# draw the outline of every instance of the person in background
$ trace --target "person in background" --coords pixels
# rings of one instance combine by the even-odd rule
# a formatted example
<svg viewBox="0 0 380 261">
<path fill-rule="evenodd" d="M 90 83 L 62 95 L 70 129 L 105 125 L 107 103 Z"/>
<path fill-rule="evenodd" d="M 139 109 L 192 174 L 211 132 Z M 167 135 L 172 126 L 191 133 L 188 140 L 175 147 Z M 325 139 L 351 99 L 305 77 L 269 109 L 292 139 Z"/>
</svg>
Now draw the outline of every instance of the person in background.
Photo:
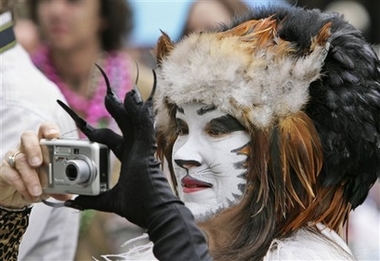
<svg viewBox="0 0 380 261">
<path fill-rule="evenodd" d="M 231 22 L 234 16 L 239 15 L 246 13 L 249 9 L 247 5 L 242 1 L 236 0 L 238 1 L 211 0 L 195 0 L 189 10 L 184 27 L 181 34 L 180 38 L 185 36 L 192 32 L 198 32 L 215 28 L 222 23 L 227 24 Z"/>
<path fill-rule="evenodd" d="M 380 174 L 380 118 L 380 62 L 371 45 L 364 40 L 363 34 L 337 14 L 305 9 L 292 6 L 275 5 L 256 9 L 215 30 L 193 33 L 176 43 L 164 33 L 157 43 L 157 94 L 143 101 L 134 89 L 127 94 L 122 103 L 109 88 L 105 101 L 106 106 L 121 128 L 122 136 L 107 129 L 94 129 L 63 105 L 76 121 L 77 125 L 91 140 L 107 144 L 122 163 L 119 181 L 114 188 L 95 197 L 81 196 L 65 202 L 65 206 L 81 210 L 90 209 L 115 213 L 146 229 L 149 237 L 144 238 L 150 242 L 133 250 L 150 254 L 150 258 L 140 260 L 353 260 L 354 256 L 340 235 L 350 212 L 362 204 Z M 23 141 L 24 153 L 43 155 L 36 134 Z M 161 170 L 161 164 L 156 155 L 167 159 L 174 183 L 175 195 Z M 6 178 L 15 171 L 13 160 L 2 164 L 0 178 Z M 41 124 L 40 132 L 43 137 L 54 124 Z M 6 154 L 11 159 L 15 157 L 14 150 Z M 12 247 L 8 236 L 6 247 Z M 21 224 L 15 230 L 23 229 Z"/>
<path fill-rule="evenodd" d="M 102 105 L 104 96 L 106 92 L 106 84 L 100 72 L 95 64 L 99 65 L 108 76 L 113 88 L 118 95 L 122 97 L 131 89 L 136 81 L 144 97 L 148 96 L 151 85 L 147 85 L 149 79 L 143 75 L 129 55 L 125 50 L 123 42 L 132 29 L 132 12 L 127 2 L 123 1 L 93 0 L 94 1 L 80 0 L 73 1 L 67 0 L 53 0 L 49 1 L 38 0 L 29 2 L 30 18 L 38 27 L 43 45 L 35 52 L 31 54 L 32 60 L 37 67 L 52 81 L 57 85 L 65 97 L 70 107 L 92 125 L 98 127 L 107 127 L 118 131 L 116 124 Z M 88 211 L 82 214 L 81 231 L 77 258 L 88 258 L 89 253 L 94 254 L 98 251 L 116 251 L 124 239 L 142 233 L 142 230 L 122 220 L 117 216 Z M 112 175 L 111 180 L 113 185 L 117 179 L 120 165 L 113 156 L 112 161 Z M 96 233 L 105 235 L 100 237 L 91 237 Z M 120 228 L 125 223 L 125 231 Z M 118 224 L 117 230 L 114 224 Z"/>
<path fill-rule="evenodd" d="M 135 64 L 122 49 L 122 39 L 132 30 L 131 11 L 124 1 L 109 2 L 101 0 L 89 1 L 79 0 L 75 1 L 63 0 L 41 1 L 29 1 L 30 6 L 31 18 L 38 26 L 44 46 L 31 55 L 35 65 L 51 80 L 56 83 L 68 101 L 70 107 L 95 126 L 102 127 L 112 125 L 112 120 L 100 106 L 105 93 L 105 83 L 99 71 L 95 66 L 96 63 L 107 73 L 118 95 L 123 95 L 132 88 L 135 78 Z"/>
<path fill-rule="evenodd" d="M 11 11 L 16 9 L 14 1 L 1 0 L 0 5 L 0 69 L 1 73 L 0 90 L 0 155 L 1 159 L 5 158 L 6 152 L 19 144 L 21 135 L 26 130 L 36 133 L 41 122 L 48 121 L 56 121 L 64 137 L 74 139 L 78 138 L 78 133 L 74 122 L 56 102 L 58 98 L 65 102 L 65 99 L 56 85 L 46 78 L 34 65 L 25 49 L 18 42 L 13 32 L 14 17 Z M 40 203 L 33 204 L 36 195 L 42 194 L 39 186 L 30 188 L 30 192 L 33 196 L 33 201 L 28 203 L 34 205 L 29 219 L 24 219 L 24 222 L 29 222 L 29 226 L 24 236 L 19 250 L 15 249 L 12 258 L 5 253 L 0 254 L 0 260 L 38 260 L 42 261 L 55 260 L 73 260 L 76 252 L 79 227 L 79 212 L 61 208 L 55 209 Z M 15 188 L 4 182 L 0 182 L 0 198 L 9 200 Z M 13 213 L 24 210 L 24 198 L 18 198 L 18 205 L 1 204 L 8 209 L 4 210 Z M 31 159 L 30 164 L 34 166 L 40 164 L 39 159 Z M 16 156 L 16 160 L 25 160 L 25 155 L 21 153 Z M 17 175 L 17 171 L 12 174 Z M 13 175 L 12 179 L 17 177 Z"/>
</svg>

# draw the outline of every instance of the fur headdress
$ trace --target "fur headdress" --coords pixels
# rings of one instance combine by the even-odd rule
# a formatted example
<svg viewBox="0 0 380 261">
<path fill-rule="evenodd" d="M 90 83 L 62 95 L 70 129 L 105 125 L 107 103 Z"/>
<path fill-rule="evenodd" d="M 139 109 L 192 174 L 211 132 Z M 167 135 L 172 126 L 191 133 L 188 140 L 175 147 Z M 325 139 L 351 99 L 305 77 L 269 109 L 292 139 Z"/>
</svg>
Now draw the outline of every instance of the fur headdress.
<svg viewBox="0 0 380 261">
<path fill-rule="evenodd" d="M 192 34 L 177 43 L 173 43 L 166 34 L 162 35 L 157 45 L 158 77 L 158 93 L 156 101 L 159 146 L 166 147 L 175 140 L 173 114 L 177 105 L 193 102 L 200 102 L 212 105 L 233 116 L 254 136 L 256 131 L 264 133 L 268 140 L 268 148 L 261 153 L 266 153 L 266 170 L 274 176 L 264 185 L 260 183 L 260 189 L 265 195 L 268 190 L 282 188 L 276 201 L 279 205 L 277 210 L 286 216 L 286 209 L 296 204 L 307 210 L 308 206 L 315 204 L 309 215 L 320 207 L 314 198 L 331 197 L 329 202 L 336 204 L 321 211 L 319 221 L 328 216 L 328 208 L 341 208 L 332 215 L 347 215 L 347 211 L 361 204 L 380 172 L 380 63 L 373 49 L 364 39 L 361 33 L 337 14 L 284 6 L 271 6 L 252 10 L 244 17 L 237 18 L 231 25 L 222 26 L 219 30 Z M 340 197 L 328 195 L 324 188 L 342 192 Z M 302 198 L 299 186 L 310 196 Z M 344 201 L 345 207 L 338 207 L 337 200 Z M 170 157 L 171 151 L 167 151 L 165 156 Z M 316 186 L 320 186 L 322 190 L 316 190 Z"/>
</svg>

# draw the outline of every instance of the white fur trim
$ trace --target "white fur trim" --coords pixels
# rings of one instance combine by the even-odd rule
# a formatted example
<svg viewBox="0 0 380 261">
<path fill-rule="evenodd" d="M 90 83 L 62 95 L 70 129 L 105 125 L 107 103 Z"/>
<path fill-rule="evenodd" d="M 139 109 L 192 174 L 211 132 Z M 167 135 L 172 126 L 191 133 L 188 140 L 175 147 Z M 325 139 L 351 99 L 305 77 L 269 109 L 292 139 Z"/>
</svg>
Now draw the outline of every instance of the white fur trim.
<svg viewBox="0 0 380 261">
<path fill-rule="evenodd" d="M 247 118 L 250 123 L 262 128 L 270 126 L 274 119 L 298 112 L 308 102 L 309 96 L 308 86 L 319 77 L 329 46 L 328 42 L 325 46 L 316 46 L 312 52 L 305 57 L 297 58 L 291 55 L 280 57 L 269 50 L 263 49 L 258 49 L 253 53 L 249 42 L 242 41 L 236 36 L 226 37 L 221 39 L 214 33 L 204 33 L 202 34 L 193 34 L 177 44 L 170 54 L 163 60 L 162 65 L 158 72 L 158 91 L 156 105 L 162 109 L 165 96 L 170 103 L 180 104 L 199 102 L 216 105 L 218 108 L 244 122 L 243 118 Z M 157 117 L 162 120 L 163 115 Z"/>
<path fill-rule="evenodd" d="M 122 246 L 127 248 L 127 251 L 125 253 L 117 254 L 113 254 L 103 255 L 102 258 L 107 261 L 111 260 L 115 260 L 116 257 L 118 261 L 119 260 L 138 260 L 151 261 L 155 261 L 157 260 L 154 255 L 153 252 L 153 242 L 149 241 L 149 237 L 146 233 L 136 238 L 134 238 L 124 243 Z"/>
</svg>

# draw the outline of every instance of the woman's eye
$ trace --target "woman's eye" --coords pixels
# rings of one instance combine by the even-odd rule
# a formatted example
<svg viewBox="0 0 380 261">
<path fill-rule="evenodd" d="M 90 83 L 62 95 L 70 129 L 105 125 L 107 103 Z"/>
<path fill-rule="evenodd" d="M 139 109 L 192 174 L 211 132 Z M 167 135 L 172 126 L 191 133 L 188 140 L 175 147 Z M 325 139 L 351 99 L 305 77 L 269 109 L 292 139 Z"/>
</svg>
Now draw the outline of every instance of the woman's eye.
<svg viewBox="0 0 380 261">
<path fill-rule="evenodd" d="M 224 129 L 220 128 L 211 128 L 207 130 L 207 134 L 213 137 L 218 137 L 226 135 L 227 133 Z"/>
<path fill-rule="evenodd" d="M 224 136 L 228 135 L 236 131 L 240 131 L 244 130 L 244 128 L 236 119 L 229 115 L 224 115 L 226 116 L 219 117 L 212 120 L 207 124 L 206 129 L 206 133 L 212 137 L 218 138 Z"/>
</svg>

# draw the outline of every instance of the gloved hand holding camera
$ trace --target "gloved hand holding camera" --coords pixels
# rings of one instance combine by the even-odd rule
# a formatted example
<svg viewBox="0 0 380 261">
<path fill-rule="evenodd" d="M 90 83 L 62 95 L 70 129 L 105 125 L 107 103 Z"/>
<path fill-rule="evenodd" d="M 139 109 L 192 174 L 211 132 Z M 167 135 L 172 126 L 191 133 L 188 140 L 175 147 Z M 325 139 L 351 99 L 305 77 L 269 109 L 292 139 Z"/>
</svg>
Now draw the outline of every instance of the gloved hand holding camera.
<svg viewBox="0 0 380 261">
<path fill-rule="evenodd" d="M 105 144 L 113 151 L 117 158 L 121 160 L 121 170 L 119 180 L 113 188 L 97 196 L 79 196 L 72 200 L 64 202 L 66 206 L 82 210 L 89 209 L 115 213 L 127 219 L 131 222 L 141 227 L 146 228 L 150 238 L 154 243 L 154 254 L 160 260 L 209 260 L 208 249 L 204 237 L 195 224 L 192 214 L 173 193 L 166 178 L 160 168 L 160 162 L 155 158 L 156 144 L 154 126 L 153 103 L 152 99 L 155 91 L 155 85 L 149 98 L 144 103 L 137 89 L 127 93 L 122 103 L 111 89 L 107 77 L 101 69 L 106 81 L 108 90 L 105 100 L 106 108 L 116 121 L 122 132 L 123 137 L 108 129 L 94 129 L 67 107 L 63 105 L 73 118 L 80 129 L 90 140 Z M 177 245 L 181 247 L 172 247 Z"/>
</svg>

